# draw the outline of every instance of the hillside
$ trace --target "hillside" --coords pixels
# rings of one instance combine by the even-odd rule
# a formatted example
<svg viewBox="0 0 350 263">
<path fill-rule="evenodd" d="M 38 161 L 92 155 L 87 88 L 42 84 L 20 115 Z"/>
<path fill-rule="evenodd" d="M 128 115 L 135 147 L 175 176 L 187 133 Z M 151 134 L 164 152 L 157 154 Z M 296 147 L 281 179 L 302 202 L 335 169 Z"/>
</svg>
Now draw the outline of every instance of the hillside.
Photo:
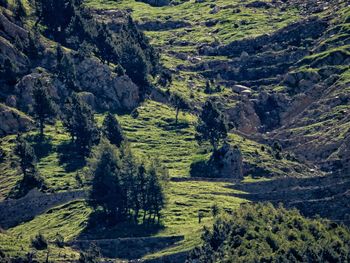
<svg viewBox="0 0 350 263">
<path fill-rule="evenodd" d="M 9 262 L 101 262 L 139 261 L 150 262 L 270 262 L 289 252 L 282 262 L 348 262 L 350 207 L 348 203 L 350 180 L 350 8 L 347 0 L 328 1 L 230 0 L 117 0 L 46 0 L 1 0 L 0 8 L 0 261 Z M 321 241 L 328 245 L 320 252 L 317 238 L 318 232 L 326 232 Z M 271 224 L 284 235 L 268 232 Z M 261 258 L 255 258 L 249 251 L 259 251 Z M 336 251 L 334 244 L 343 248 Z M 311 250 L 302 250 L 307 245 Z"/>
</svg>

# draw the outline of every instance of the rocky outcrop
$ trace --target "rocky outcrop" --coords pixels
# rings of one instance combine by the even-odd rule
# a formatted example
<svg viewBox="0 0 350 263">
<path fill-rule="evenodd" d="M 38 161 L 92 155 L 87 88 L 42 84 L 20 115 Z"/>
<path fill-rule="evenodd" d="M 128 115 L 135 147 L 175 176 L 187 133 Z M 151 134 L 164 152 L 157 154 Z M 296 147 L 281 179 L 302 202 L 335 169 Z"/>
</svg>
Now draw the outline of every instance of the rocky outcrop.
<svg viewBox="0 0 350 263">
<path fill-rule="evenodd" d="M 244 133 L 249 134 L 253 134 L 259 131 L 261 124 L 260 118 L 259 117 L 256 113 L 254 106 L 254 104 L 251 100 L 245 99 L 239 102 L 238 102 L 236 106 L 228 110 L 227 111 L 228 118 L 234 125 L 236 129 Z"/>
<path fill-rule="evenodd" d="M 88 58 L 79 63 L 77 69 L 77 76 L 78 86 L 84 91 L 92 93 L 95 97 L 95 101 L 98 109 L 107 110 L 132 110 L 138 105 L 140 98 L 138 85 L 137 87 L 128 76 L 124 75 L 125 76 L 118 77 L 115 73 L 111 72 L 110 68 L 106 65 L 101 64 L 100 62 L 92 58 Z"/>
<path fill-rule="evenodd" d="M 0 136 L 4 136 L 10 134 L 15 134 L 19 132 L 22 132 L 27 131 L 33 128 L 34 124 L 33 120 L 24 114 L 13 108 L 7 106 L 3 104 L 0 104 Z"/>
<path fill-rule="evenodd" d="M 238 179 L 238 180 L 243 179 L 243 161 L 242 154 L 240 150 L 237 146 L 232 146 L 226 142 L 218 151 L 214 153 L 208 163 L 213 163 L 217 167 L 220 177 Z"/>
</svg>

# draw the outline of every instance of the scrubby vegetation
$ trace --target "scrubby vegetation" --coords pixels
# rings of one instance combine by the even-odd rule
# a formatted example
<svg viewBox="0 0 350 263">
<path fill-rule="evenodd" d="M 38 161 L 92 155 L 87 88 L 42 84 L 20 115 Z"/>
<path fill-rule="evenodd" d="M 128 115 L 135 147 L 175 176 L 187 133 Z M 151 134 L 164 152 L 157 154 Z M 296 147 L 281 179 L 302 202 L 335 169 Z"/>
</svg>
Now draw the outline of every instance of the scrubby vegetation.
<svg viewBox="0 0 350 263">
<path fill-rule="evenodd" d="M 193 250 L 186 262 L 304 262 L 349 262 L 350 236 L 349 230 L 342 226 L 327 221 L 323 221 L 319 219 L 313 220 L 305 219 L 295 210 L 289 211 L 282 207 L 275 208 L 270 204 L 258 204 L 256 205 L 243 205 L 231 215 L 223 215 L 217 218 L 212 229 L 205 229 L 202 236 L 203 245 Z"/>
</svg>

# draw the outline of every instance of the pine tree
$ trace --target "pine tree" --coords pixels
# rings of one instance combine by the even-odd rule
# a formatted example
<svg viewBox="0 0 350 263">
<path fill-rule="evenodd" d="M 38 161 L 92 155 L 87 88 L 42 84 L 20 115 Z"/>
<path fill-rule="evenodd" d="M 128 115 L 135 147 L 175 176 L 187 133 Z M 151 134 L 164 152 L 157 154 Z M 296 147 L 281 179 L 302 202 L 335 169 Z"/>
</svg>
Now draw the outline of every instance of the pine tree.
<svg viewBox="0 0 350 263">
<path fill-rule="evenodd" d="M 228 130 L 225 118 L 223 114 L 219 110 L 216 104 L 211 100 L 207 100 L 203 108 L 202 112 L 200 116 L 199 122 L 196 128 L 197 133 L 196 138 L 200 143 L 204 141 L 209 141 L 212 146 L 213 150 L 216 151 L 220 142 L 226 138 Z"/>
<path fill-rule="evenodd" d="M 90 151 L 92 146 L 99 140 L 99 131 L 96 124 L 93 113 L 90 107 L 84 102 L 81 99 L 77 94 L 73 93 L 73 94 L 67 101 L 65 107 L 65 112 L 63 120 L 63 124 L 66 130 L 70 133 L 72 140 L 78 148 L 83 156 L 87 155 Z"/>
<path fill-rule="evenodd" d="M 121 221 L 125 219 L 125 197 L 123 194 L 120 171 L 121 167 L 120 154 L 115 146 L 112 145 L 107 142 L 103 142 L 99 147 L 97 155 L 90 168 L 92 179 L 92 185 L 89 197 L 89 202 L 95 209 L 101 207 L 108 222 L 112 224 Z"/>
<path fill-rule="evenodd" d="M 43 138 L 44 134 L 45 121 L 55 116 L 56 110 L 53 102 L 47 91 L 47 87 L 45 87 L 42 81 L 38 80 L 33 91 L 33 97 L 34 101 L 33 108 L 35 117 L 38 122 L 39 125 L 40 137 Z"/>
<path fill-rule="evenodd" d="M 189 108 L 191 108 L 189 103 L 181 94 L 177 93 L 173 93 L 170 98 L 170 102 L 172 103 L 176 110 L 176 116 L 175 121 L 176 125 L 178 123 L 178 119 L 179 111 L 181 110 L 186 111 L 191 109 Z"/>
<path fill-rule="evenodd" d="M 122 142 L 125 140 L 122 129 L 117 119 L 113 114 L 109 113 L 108 113 L 103 122 L 102 130 L 107 139 L 113 144 L 118 147 L 120 147 Z"/>
<path fill-rule="evenodd" d="M 154 223 L 157 216 L 157 220 L 159 224 L 161 214 L 160 213 L 161 209 L 164 207 L 165 203 L 164 195 L 162 189 L 159 179 L 157 175 L 155 167 L 151 167 L 149 171 L 149 175 L 147 187 L 147 208 L 149 209 L 149 213 L 150 219 L 153 214 L 152 222 L 153 221 Z"/>
</svg>

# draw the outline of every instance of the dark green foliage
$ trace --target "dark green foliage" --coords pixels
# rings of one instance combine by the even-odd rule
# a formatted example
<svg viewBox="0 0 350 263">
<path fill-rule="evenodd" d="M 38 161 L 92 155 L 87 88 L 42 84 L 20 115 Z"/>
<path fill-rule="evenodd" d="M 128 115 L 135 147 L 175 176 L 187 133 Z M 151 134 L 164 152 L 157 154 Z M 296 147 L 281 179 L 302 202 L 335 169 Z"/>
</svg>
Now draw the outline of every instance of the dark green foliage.
<svg viewBox="0 0 350 263">
<path fill-rule="evenodd" d="M 5 8 L 9 7 L 8 6 L 8 1 L 6 0 L 0 0 L 0 6 L 4 7 Z"/>
<path fill-rule="evenodd" d="M 53 118 L 54 117 L 56 112 L 56 108 L 51 98 L 48 93 L 47 88 L 47 84 L 49 83 L 44 83 L 43 84 L 44 80 L 37 80 L 33 91 L 33 97 L 34 101 L 33 106 L 33 111 L 36 119 L 38 123 L 40 133 L 40 137 L 43 138 L 44 132 L 45 122 L 49 119 Z"/>
<path fill-rule="evenodd" d="M 17 80 L 17 70 L 18 70 L 14 64 L 12 63 L 10 59 L 5 59 L 4 64 L 2 65 L 0 65 L 0 79 L 4 81 L 5 83 L 9 85 L 13 85 L 16 84 Z"/>
<path fill-rule="evenodd" d="M 92 207 L 103 215 L 103 219 L 110 224 L 114 224 L 132 219 L 136 224 L 141 214 L 144 222 L 155 222 L 156 217 L 159 221 L 161 215 L 160 212 L 164 205 L 164 201 L 163 190 L 155 168 L 151 167 L 147 169 L 144 165 L 136 162 L 127 145 L 123 145 L 120 152 L 115 146 L 110 144 L 106 141 L 102 141 L 101 145 L 97 149 L 93 157 L 90 162 L 90 175 L 92 178 L 89 202 Z"/>
<path fill-rule="evenodd" d="M 350 262 L 350 234 L 349 230 L 334 223 L 307 219 L 301 216 L 298 211 L 294 210 L 289 211 L 281 207 L 275 208 L 270 204 L 247 204 L 243 206 L 232 215 L 224 217 L 219 217 L 215 222 L 212 230 L 205 229 L 202 237 L 203 245 L 193 250 L 187 262 L 201 262 L 205 263 L 218 262 L 311 262 Z"/>
<path fill-rule="evenodd" d="M 138 85 L 142 88 L 149 86 L 148 75 L 150 74 L 155 75 L 159 69 L 159 55 L 150 45 L 148 41 L 142 32 L 138 30 L 130 16 L 127 22 L 116 32 L 112 32 L 106 25 L 96 22 L 89 12 L 80 7 L 80 1 L 68 0 L 47 0 L 49 1 L 38 0 L 37 9 L 39 20 L 43 22 L 47 27 L 47 34 L 59 42 L 66 45 L 71 48 L 79 51 L 80 57 L 84 57 L 86 53 L 86 48 L 82 53 L 81 47 L 84 42 L 89 45 L 88 54 L 92 51 L 100 58 L 102 62 L 109 64 L 121 65 L 129 77 Z M 55 18 L 57 13 L 63 14 L 57 19 Z"/>
<path fill-rule="evenodd" d="M 27 15 L 26 10 L 21 0 L 16 0 L 15 3 L 15 8 L 14 13 L 15 17 L 18 21 L 22 21 Z"/>
<path fill-rule="evenodd" d="M 169 86 L 172 82 L 173 79 L 170 70 L 163 69 L 165 70 L 162 70 L 159 77 L 158 84 L 164 87 L 165 87 Z"/>
<path fill-rule="evenodd" d="M 26 53 L 26 54 L 30 59 L 34 59 L 34 60 L 39 58 L 41 54 L 42 48 L 41 44 L 40 43 L 40 35 L 36 30 L 34 33 L 30 32 L 28 34 L 28 39 L 27 48 L 25 49 Z"/>
<path fill-rule="evenodd" d="M 48 243 L 45 237 L 40 233 L 34 237 L 31 241 L 31 243 L 32 247 L 38 250 L 42 250 L 47 249 L 48 245 Z"/>
<path fill-rule="evenodd" d="M 55 239 L 55 243 L 57 247 L 63 248 L 65 244 L 64 238 L 61 234 L 57 233 Z"/>
<path fill-rule="evenodd" d="M 178 93 L 173 93 L 170 98 L 170 101 L 175 108 L 176 110 L 176 115 L 175 122 L 177 125 L 178 121 L 178 115 L 180 110 L 185 111 L 187 111 L 191 109 L 190 102 L 186 100 L 187 99 L 180 94 Z"/>
<path fill-rule="evenodd" d="M 79 91 L 79 88 L 76 83 L 77 83 L 76 69 L 74 61 L 70 54 L 64 54 L 62 49 L 61 46 L 58 46 L 56 52 L 57 61 L 56 70 L 59 79 L 65 84 L 68 89 L 75 91 Z"/>
<path fill-rule="evenodd" d="M 1 148 L 1 145 L 0 147 L 0 163 L 4 161 L 6 156 L 6 155 L 5 151 Z"/>
<path fill-rule="evenodd" d="M 196 138 L 200 143 L 204 141 L 209 141 L 215 152 L 222 140 L 226 139 L 228 130 L 226 120 L 224 115 L 220 111 L 215 103 L 211 100 L 207 100 L 203 107 L 200 117 L 199 122 L 196 128 L 197 133 Z"/>
<path fill-rule="evenodd" d="M 99 138 L 99 131 L 96 124 L 93 113 L 91 109 L 77 94 L 73 93 L 71 97 L 68 98 L 65 107 L 63 122 L 64 127 L 70 134 L 73 142 L 77 147 L 80 152 L 82 156 L 89 154 L 91 148 L 94 144 L 98 142 Z"/>
<path fill-rule="evenodd" d="M 125 137 L 124 137 L 122 129 L 117 119 L 113 114 L 109 113 L 108 113 L 103 122 L 103 124 L 102 129 L 103 133 L 110 142 L 112 144 L 118 147 L 120 147 L 121 143 L 124 141 Z"/>
<path fill-rule="evenodd" d="M 19 159 L 19 164 L 23 177 L 17 186 L 17 191 L 13 196 L 18 198 L 23 196 L 27 194 L 31 190 L 35 188 L 44 189 L 45 187 L 43 180 L 38 173 L 36 167 L 36 157 L 33 149 L 30 145 L 22 136 L 18 135 L 16 144 L 14 152 Z"/>
<path fill-rule="evenodd" d="M 78 262 L 81 263 L 96 263 L 100 262 L 101 253 L 100 252 L 99 248 L 94 244 L 92 244 L 87 251 L 82 251 L 80 252 L 80 256 Z"/>
</svg>

